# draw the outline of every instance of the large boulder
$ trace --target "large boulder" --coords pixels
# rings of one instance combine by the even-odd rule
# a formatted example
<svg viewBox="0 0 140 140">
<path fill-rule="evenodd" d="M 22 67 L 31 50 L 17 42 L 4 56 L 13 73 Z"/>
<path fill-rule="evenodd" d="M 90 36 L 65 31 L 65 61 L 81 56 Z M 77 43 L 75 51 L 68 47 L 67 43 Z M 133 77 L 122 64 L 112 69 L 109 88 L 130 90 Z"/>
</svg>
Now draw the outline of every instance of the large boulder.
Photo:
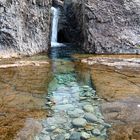
<svg viewBox="0 0 140 140">
<path fill-rule="evenodd" d="M 0 57 L 9 57 L 17 55 L 31 55 L 39 52 L 46 51 L 48 48 L 49 39 L 50 27 L 50 12 L 51 0 L 3 0 L 1 1 L 0 2 Z"/>
<path fill-rule="evenodd" d="M 65 8 L 69 21 L 73 24 L 73 23 L 76 25 L 73 25 L 75 29 L 77 29 L 77 34 L 79 31 L 80 35 L 79 34 L 75 39 L 75 40 L 79 40 L 85 51 L 89 53 L 95 53 L 100 54 L 105 53 L 118 54 L 122 53 L 127 54 L 127 53 L 131 54 L 140 54 L 140 5 L 140 1 L 136 0 L 128 0 L 130 1 L 122 0 L 65 0 Z"/>
</svg>

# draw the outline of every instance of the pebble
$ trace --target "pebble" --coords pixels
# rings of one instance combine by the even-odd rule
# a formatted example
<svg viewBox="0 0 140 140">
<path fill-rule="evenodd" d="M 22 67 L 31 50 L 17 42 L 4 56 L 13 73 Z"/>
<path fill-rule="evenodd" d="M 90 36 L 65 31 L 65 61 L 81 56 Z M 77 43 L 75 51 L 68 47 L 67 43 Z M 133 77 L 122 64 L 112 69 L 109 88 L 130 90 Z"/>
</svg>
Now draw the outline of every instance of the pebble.
<svg viewBox="0 0 140 140">
<path fill-rule="evenodd" d="M 81 140 L 81 134 L 79 132 L 76 132 L 72 133 L 69 140 Z"/>
<path fill-rule="evenodd" d="M 82 107 L 84 108 L 83 109 L 87 112 L 94 112 L 94 109 L 92 105 L 86 105 Z"/>
<path fill-rule="evenodd" d="M 101 133 L 98 129 L 94 129 L 92 132 L 93 135 L 97 136 L 101 135 Z"/>
<path fill-rule="evenodd" d="M 54 139 L 57 140 L 65 140 L 65 139 L 64 135 L 59 135 Z"/>
<path fill-rule="evenodd" d="M 68 133 L 67 133 L 63 136 L 65 136 L 65 139 L 69 139 L 70 138 L 70 134 Z"/>
<path fill-rule="evenodd" d="M 110 124 L 106 123 L 102 124 L 107 128 L 110 128 L 112 126 Z"/>
<path fill-rule="evenodd" d="M 55 128 L 56 130 L 56 126 L 49 126 L 51 127 L 46 127 L 46 131 L 50 132 L 54 130 Z"/>
<path fill-rule="evenodd" d="M 90 134 L 89 134 L 85 132 L 81 132 L 81 137 L 84 139 L 89 139 L 90 138 Z"/>
<path fill-rule="evenodd" d="M 82 97 L 78 98 L 82 101 L 82 100 L 86 100 L 88 98 L 86 97 Z"/>
<path fill-rule="evenodd" d="M 81 117 L 84 113 L 84 111 L 80 109 L 76 109 L 72 111 L 69 111 L 67 112 L 70 117 L 73 118 Z"/>
<path fill-rule="evenodd" d="M 87 121 L 92 122 L 98 122 L 98 120 L 96 116 L 94 114 L 90 113 L 86 113 L 84 117 Z"/>
<path fill-rule="evenodd" d="M 71 104 L 67 104 L 63 105 L 57 105 L 55 108 L 55 109 L 63 111 L 68 110 L 73 110 L 74 108 L 75 107 Z"/>
<path fill-rule="evenodd" d="M 57 133 L 59 133 L 57 134 L 64 132 L 65 130 L 58 128 L 57 128 L 52 132 Z"/>
<path fill-rule="evenodd" d="M 74 126 L 79 127 L 84 127 L 87 123 L 87 121 L 85 119 L 81 118 L 77 118 L 73 120 L 72 123 Z"/>
<path fill-rule="evenodd" d="M 50 136 L 45 136 L 45 139 L 43 140 L 51 140 Z"/>
<path fill-rule="evenodd" d="M 92 125 L 88 124 L 83 128 L 87 131 L 90 131 L 94 129 L 94 127 Z"/>
</svg>

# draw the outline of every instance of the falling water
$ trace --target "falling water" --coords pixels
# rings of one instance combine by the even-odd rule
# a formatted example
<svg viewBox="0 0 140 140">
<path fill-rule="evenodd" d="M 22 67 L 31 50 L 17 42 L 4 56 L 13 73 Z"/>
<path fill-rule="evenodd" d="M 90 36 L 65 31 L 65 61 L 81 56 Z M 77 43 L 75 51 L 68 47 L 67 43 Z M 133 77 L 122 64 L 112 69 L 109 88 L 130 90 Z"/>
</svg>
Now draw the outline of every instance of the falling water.
<svg viewBox="0 0 140 140">
<path fill-rule="evenodd" d="M 51 8 L 53 18 L 52 21 L 52 30 L 51 43 L 57 43 L 57 35 L 58 27 L 59 13 L 59 9 L 54 7 Z"/>
<path fill-rule="evenodd" d="M 52 27 L 51 42 L 51 47 L 55 47 L 66 46 L 62 43 L 58 43 L 57 41 L 58 27 L 59 18 L 60 12 L 59 8 L 52 7 L 51 9 L 52 15 Z"/>
</svg>

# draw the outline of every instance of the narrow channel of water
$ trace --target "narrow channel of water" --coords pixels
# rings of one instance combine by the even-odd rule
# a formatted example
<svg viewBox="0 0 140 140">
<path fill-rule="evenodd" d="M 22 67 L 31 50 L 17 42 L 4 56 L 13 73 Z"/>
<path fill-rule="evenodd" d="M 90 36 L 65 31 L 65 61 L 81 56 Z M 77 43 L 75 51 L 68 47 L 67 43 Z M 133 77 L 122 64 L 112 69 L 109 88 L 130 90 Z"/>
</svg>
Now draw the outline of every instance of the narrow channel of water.
<svg viewBox="0 0 140 140">
<path fill-rule="evenodd" d="M 57 30 L 55 27 L 57 27 L 59 16 L 59 12 L 57 8 L 53 8 L 52 31 L 52 43 L 53 45 L 50 51 L 50 56 L 52 60 L 52 64 L 53 80 L 49 83 L 48 95 L 46 98 L 46 108 L 49 112 L 49 117 L 41 121 L 43 129 L 39 136 L 36 136 L 35 140 L 88 140 L 92 140 L 96 139 L 105 140 L 107 136 L 106 130 L 109 125 L 105 123 L 99 107 L 100 102 L 95 90 L 91 87 L 90 82 L 90 73 L 87 72 L 86 76 L 89 77 L 86 83 L 78 80 L 78 77 L 74 61 L 71 57 L 72 54 L 77 52 L 76 48 L 71 45 L 67 46 L 62 45 L 58 43 L 56 38 Z M 59 44 L 55 46 L 54 44 Z"/>
</svg>

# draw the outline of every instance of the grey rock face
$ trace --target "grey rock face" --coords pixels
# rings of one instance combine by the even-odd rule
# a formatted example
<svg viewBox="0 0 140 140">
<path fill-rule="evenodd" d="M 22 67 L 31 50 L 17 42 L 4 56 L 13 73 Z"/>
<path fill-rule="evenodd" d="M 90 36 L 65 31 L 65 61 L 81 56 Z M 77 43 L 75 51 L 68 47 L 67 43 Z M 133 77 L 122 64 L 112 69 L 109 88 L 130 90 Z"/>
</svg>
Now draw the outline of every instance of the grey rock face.
<svg viewBox="0 0 140 140">
<path fill-rule="evenodd" d="M 76 23 L 75 25 L 78 33 L 79 32 L 81 31 L 80 37 L 79 35 L 78 38 L 74 38 L 79 40 L 79 43 L 84 44 L 83 46 L 85 51 L 89 53 L 105 54 L 110 53 L 118 54 L 120 53 L 131 54 L 129 53 L 136 54 L 140 54 L 140 21 L 140 1 L 136 0 L 127 1 L 125 0 L 95 0 L 97 1 L 89 0 L 76 0 L 68 1 L 70 0 L 65 0 L 65 9 L 69 12 L 67 17 L 68 17 L 71 22 Z M 83 41 L 82 40 L 81 42 L 82 38 L 84 38 Z"/>
<path fill-rule="evenodd" d="M 50 11 L 51 1 L 45 0 L 32 0 L 28 1 L 24 0 L 5 0 L 0 2 L 0 56 L 9 57 L 14 55 L 14 56 L 19 54 L 22 55 L 31 55 L 39 52 L 46 51 L 48 48 L 49 39 L 50 27 Z"/>
</svg>

